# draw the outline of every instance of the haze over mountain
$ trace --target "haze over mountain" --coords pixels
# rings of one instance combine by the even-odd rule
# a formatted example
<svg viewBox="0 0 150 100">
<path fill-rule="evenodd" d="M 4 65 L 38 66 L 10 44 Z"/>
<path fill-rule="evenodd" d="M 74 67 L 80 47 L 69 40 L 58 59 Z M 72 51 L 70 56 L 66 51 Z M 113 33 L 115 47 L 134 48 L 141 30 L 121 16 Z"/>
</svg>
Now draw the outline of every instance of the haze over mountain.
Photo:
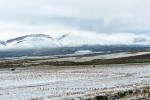
<svg viewBox="0 0 150 100">
<path fill-rule="evenodd" d="M 56 47 L 63 46 L 61 47 L 69 46 L 67 47 L 74 46 L 91 45 L 110 45 L 127 44 L 125 45 L 132 44 L 138 44 L 149 45 L 150 41 L 150 40 L 146 39 L 147 38 L 138 37 L 134 38 L 134 36 L 132 39 L 120 40 L 108 40 L 107 38 L 105 39 L 97 35 L 98 36 L 93 37 L 89 37 L 81 35 L 63 34 L 65 35 L 63 35 L 58 38 L 53 38 L 48 35 L 40 34 L 29 34 L 31 35 L 27 35 L 19 37 L 12 39 L 10 39 L 6 41 L 0 41 L 0 45 L 1 45 L 5 46 L 3 47 L 7 49 L 10 48 L 12 48 L 20 46 L 24 46 L 24 48 L 33 47 L 35 47 L 39 45 L 39 46 L 44 47 L 42 46 Z"/>
<path fill-rule="evenodd" d="M 31 35 L 27 35 L 19 37 L 18 37 L 4 41 L 0 41 L 0 57 L 12 57 L 31 56 L 47 56 L 56 55 L 75 54 L 79 52 L 81 54 L 87 53 L 85 54 L 92 53 L 106 53 L 124 51 L 134 50 L 149 49 L 150 40 L 143 38 L 137 37 L 129 40 L 129 39 L 121 41 L 105 39 L 99 36 L 94 36 L 90 38 L 87 36 L 79 35 L 65 34 L 57 38 L 52 38 L 51 36 L 42 34 L 29 34 Z"/>
</svg>

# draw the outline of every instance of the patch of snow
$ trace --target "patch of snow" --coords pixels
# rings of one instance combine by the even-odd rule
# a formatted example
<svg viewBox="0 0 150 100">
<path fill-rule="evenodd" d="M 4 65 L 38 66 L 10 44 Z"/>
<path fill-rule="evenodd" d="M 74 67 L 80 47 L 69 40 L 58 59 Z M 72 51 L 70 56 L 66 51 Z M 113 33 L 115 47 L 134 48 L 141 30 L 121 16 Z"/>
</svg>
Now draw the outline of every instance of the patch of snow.
<svg viewBox="0 0 150 100">
<path fill-rule="evenodd" d="M 108 66 L 102 67 L 98 65 L 97 64 L 95 68 L 94 68 L 83 66 L 85 67 L 78 68 L 74 68 L 54 69 L 50 69 L 50 67 L 46 69 L 32 69 L 32 70 L 23 68 L 25 69 L 23 70 L 17 69 L 13 72 L 8 70 L 2 71 L 0 71 L 0 99 L 3 100 L 16 99 L 14 100 L 25 99 L 48 99 L 55 100 L 60 99 L 64 99 L 68 98 L 71 99 L 86 98 L 90 98 L 95 96 L 99 94 L 104 94 L 112 91 L 116 93 L 119 91 L 123 91 L 137 88 L 139 86 L 141 87 L 150 85 L 149 80 L 150 82 L 150 65 L 140 65 L 112 66 Z"/>
</svg>

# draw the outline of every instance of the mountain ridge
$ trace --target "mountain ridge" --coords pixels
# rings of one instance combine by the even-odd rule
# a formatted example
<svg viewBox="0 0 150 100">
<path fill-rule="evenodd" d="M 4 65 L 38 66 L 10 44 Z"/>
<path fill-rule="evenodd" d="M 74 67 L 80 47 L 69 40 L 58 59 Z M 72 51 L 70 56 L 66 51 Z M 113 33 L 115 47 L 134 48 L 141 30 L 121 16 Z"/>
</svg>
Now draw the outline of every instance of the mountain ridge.
<svg viewBox="0 0 150 100">
<path fill-rule="evenodd" d="M 27 35 L 18 37 L 13 39 L 10 39 L 5 42 L 6 41 L 0 41 L 0 57 L 13 57 L 32 56 L 43 56 L 58 55 L 75 54 L 80 53 L 81 55 L 80 51 L 84 51 L 82 52 L 84 55 L 84 52 L 89 53 L 110 53 L 115 52 L 126 51 L 139 50 L 150 49 L 150 45 L 142 45 L 148 41 L 149 44 L 149 40 L 142 38 L 136 38 L 131 41 L 128 43 L 117 42 L 105 40 L 100 37 L 92 38 L 94 37 L 81 36 L 77 35 L 65 34 L 61 36 L 58 38 L 53 38 L 48 35 L 40 34 L 30 34 L 32 35 Z"/>
<path fill-rule="evenodd" d="M 57 42 L 63 46 L 63 43 L 60 42 L 64 42 L 64 44 L 67 43 L 67 45 L 71 45 L 72 44 L 77 45 L 77 42 L 79 46 L 80 44 L 82 45 L 86 44 L 84 45 L 90 44 L 88 45 L 93 44 L 98 44 L 103 45 L 107 44 L 111 43 L 110 44 L 114 42 L 114 44 L 120 44 L 118 43 L 122 44 L 126 44 L 124 43 L 123 43 L 120 41 L 115 42 L 113 41 L 108 41 L 107 39 L 107 41 L 101 38 L 93 39 L 94 38 L 89 38 L 85 36 L 81 36 L 66 34 L 64 34 L 59 37 L 55 39 L 48 35 L 42 34 L 32 34 L 28 35 L 22 36 L 16 38 L 5 40 L 7 41 L 1 41 L 0 39 L 0 44 L 7 46 L 7 44 L 17 41 L 17 43 L 23 42 L 26 38 L 45 38 L 50 39 L 56 42 Z M 133 41 L 127 42 L 130 44 L 135 44 L 147 42 L 147 41 L 150 42 L 150 40 L 148 40 L 144 38 L 134 38 Z M 65 44 L 64 46 L 66 46 Z"/>
<path fill-rule="evenodd" d="M 22 40 L 28 37 L 44 37 L 54 39 L 48 35 L 40 34 L 30 34 L 32 35 L 27 35 L 19 37 L 12 39 L 7 40 L 6 43 L 10 43 L 14 41 L 17 41 Z"/>
</svg>

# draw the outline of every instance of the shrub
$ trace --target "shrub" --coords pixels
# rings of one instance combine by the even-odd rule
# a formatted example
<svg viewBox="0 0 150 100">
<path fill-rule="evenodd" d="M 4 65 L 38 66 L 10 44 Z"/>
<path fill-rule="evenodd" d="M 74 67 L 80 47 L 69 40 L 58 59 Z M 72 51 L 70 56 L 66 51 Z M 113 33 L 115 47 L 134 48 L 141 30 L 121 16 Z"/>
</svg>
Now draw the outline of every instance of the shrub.
<svg viewBox="0 0 150 100">
<path fill-rule="evenodd" d="M 129 94 L 132 94 L 134 92 L 131 90 L 129 90 Z"/>
<path fill-rule="evenodd" d="M 136 89 L 135 93 L 140 93 L 141 91 L 137 89 Z"/>
<path fill-rule="evenodd" d="M 85 99 L 88 100 L 92 100 L 90 99 Z"/>
<path fill-rule="evenodd" d="M 146 87 L 145 89 L 150 89 L 150 87 Z"/>
<path fill-rule="evenodd" d="M 146 90 L 141 91 L 144 93 L 148 93 L 148 91 Z"/>
<path fill-rule="evenodd" d="M 97 96 L 93 99 L 96 100 L 108 100 L 108 97 L 106 96 Z"/>
<path fill-rule="evenodd" d="M 125 91 L 123 93 L 125 97 L 128 93 L 128 91 Z"/>
</svg>

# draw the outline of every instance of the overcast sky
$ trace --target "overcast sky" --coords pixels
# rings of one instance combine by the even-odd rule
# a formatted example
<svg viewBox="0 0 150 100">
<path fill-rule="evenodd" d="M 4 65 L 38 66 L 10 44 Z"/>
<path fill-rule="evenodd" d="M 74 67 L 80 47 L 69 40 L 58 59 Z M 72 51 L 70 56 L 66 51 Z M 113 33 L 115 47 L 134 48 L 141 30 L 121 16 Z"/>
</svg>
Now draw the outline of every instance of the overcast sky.
<svg viewBox="0 0 150 100">
<path fill-rule="evenodd" d="M 111 34 L 126 34 L 143 35 L 148 36 L 150 33 L 150 0 L 0 0 L 0 40 L 3 40 L 29 34 L 47 34 L 53 37 L 56 37 L 60 35 L 68 33 L 73 34 L 80 34 L 84 35 L 93 34 L 105 34 L 109 36 Z"/>
</svg>

